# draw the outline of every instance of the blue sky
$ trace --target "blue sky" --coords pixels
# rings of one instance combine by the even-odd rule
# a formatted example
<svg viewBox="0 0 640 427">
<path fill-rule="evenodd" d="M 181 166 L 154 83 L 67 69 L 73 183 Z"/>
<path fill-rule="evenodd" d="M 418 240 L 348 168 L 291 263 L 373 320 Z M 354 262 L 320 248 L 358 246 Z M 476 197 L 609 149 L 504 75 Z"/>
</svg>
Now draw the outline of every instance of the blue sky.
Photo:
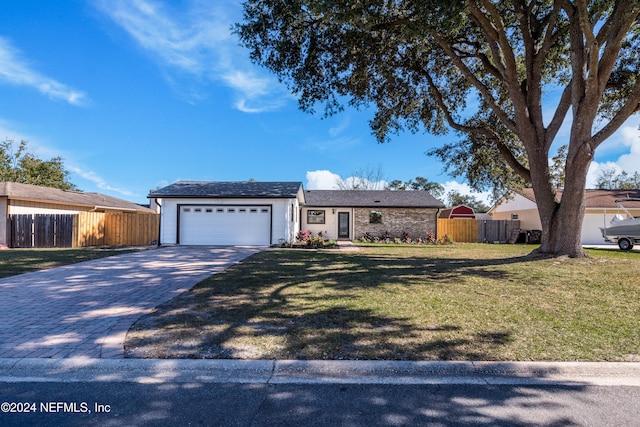
<svg viewBox="0 0 640 427">
<path fill-rule="evenodd" d="M 423 153 L 451 138 L 406 133 L 393 137 L 391 143 L 377 144 L 367 124 L 373 112 L 350 109 L 328 119 L 298 111 L 296 102 L 274 76 L 251 63 L 229 28 L 241 18 L 240 1 L 174 0 L 69 0 L 65 1 L 5 0 L 0 20 L 0 139 L 28 140 L 30 149 L 43 159 L 61 155 L 71 175 L 71 181 L 84 191 L 95 191 L 145 204 L 149 190 L 180 180 L 218 180 L 302 181 L 306 189 L 333 187 L 338 177 L 345 178 L 363 168 L 381 169 L 386 180 L 406 180 L 419 176 L 444 184 L 446 188 L 467 192 L 465 184 L 446 176 L 437 160 Z M 597 152 L 590 179 L 594 180 L 599 168 L 613 166 L 631 173 L 640 170 L 640 120 L 636 115 Z"/>
</svg>

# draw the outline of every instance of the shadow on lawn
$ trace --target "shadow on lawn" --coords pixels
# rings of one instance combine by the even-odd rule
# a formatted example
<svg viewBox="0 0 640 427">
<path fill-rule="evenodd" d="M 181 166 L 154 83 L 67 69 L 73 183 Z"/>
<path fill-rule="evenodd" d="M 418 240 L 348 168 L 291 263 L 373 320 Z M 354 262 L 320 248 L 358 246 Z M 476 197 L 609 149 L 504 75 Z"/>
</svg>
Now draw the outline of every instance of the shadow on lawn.
<svg viewBox="0 0 640 427">
<path fill-rule="evenodd" d="M 376 255 L 269 252 L 251 258 L 231 269 L 202 282 L 190 291 L 158 307 L 156 311 L 138 320 L 128 333 L 125 345 L 125 357 L 167 358 L 321 359 L 412 360 L 487 360 L 512 339 L 510 332 L 485 330 L 471 333 L 462 330 L 461 326 L 444 321 L 440 324 L 417 325 L 409 318 L 389 316 L 354 304 L 361 291 L 389 286 L 404 286 L 409 293 L 412 286 L 445 286 L 456 281 L 461 275 L 506 279 L 509 273 L 491 266 L 521 262 L 528 257 L 488 260 L 406 257 L 398 258 Z"/>
</svg>

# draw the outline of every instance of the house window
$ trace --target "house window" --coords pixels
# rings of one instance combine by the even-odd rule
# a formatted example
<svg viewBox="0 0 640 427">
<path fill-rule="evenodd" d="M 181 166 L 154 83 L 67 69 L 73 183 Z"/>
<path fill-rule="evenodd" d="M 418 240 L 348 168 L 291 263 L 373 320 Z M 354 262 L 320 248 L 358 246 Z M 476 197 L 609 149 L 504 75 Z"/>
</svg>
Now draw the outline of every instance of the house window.
<svg viewBox="0 0 640 427">
<path fill-rule="evenodd" d="M 207 208 L 206 211 L 207 213 L 211 213 L 214 211 L 210 208 Z"/>
<path fill-rule="evenodd" d="M 381 224 L 382 222 L 382 212 L 377 210 L 371 210 L 369 216 L 369 223 L 372 224 Z"/>
<path fill-rule="evenodd" d="M 189 208 L 183 208 L 183 212 L 188 212 L 186 213 L 191 212 L 191 209 Z"/>
<path fill-rule="evenodd" d="M 511 214 L 511 220 L 518 220 L 518 214 Z"/>
<path fill-rule="evenodd" d="M 224 209 L 222 208 L 217 208 L 216 212 L 220 213 L 224 213 Z"/>
<path fill-rule="evenodd" d="M 323 210 L 308 210 L 307 213 L 307 224 L 325 224 L 325 211 Z"/>
</svg>

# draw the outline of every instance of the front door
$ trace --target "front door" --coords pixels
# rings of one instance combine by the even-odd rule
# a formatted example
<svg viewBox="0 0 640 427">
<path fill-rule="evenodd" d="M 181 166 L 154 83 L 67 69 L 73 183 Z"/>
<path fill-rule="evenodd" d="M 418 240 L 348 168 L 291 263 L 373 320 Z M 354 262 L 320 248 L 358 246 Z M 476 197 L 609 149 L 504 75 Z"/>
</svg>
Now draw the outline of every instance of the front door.
<svg viewBox="0 0 640 427">
<path fill-rule="evenodd" d="M 349 213 L 347 212 L 339 212 L 338 215 L 338 238 L 349 238 Z"/>
</svg>

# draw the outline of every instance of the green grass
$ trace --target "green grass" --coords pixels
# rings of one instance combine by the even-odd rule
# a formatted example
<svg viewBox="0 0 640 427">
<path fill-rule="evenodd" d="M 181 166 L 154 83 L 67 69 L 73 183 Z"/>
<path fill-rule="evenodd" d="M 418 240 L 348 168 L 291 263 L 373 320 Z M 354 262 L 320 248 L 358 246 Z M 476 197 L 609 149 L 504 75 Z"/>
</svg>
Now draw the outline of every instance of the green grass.
<svg viewBox="0 0 640 427">
<path fill-rule="evenodd" d="M 69 264 L 111 256 L 127 252 L 127 250 L 83 248 L 77 249 L 59 249 L 10 249 L 0 250 L 0 278 L 56 267 Z"/>
<path fill-rule="evenodd" d="M 640 359 L 640 253 L 592 251 L 589 259 L 552 259 L 530 256 L 531 246 L 458 244 L 450 246 L 368 246 L 355 253 L 331 252 L 270 251 L 261 253 L 226 271 L 202 282 L 188 292 L 157 308 L 155 312 L 140 319 L 128 333 L 124 349 L 129 357 L 165 357 L 279 359 L 492 360 L 628 361 Z"/>
</svg>

